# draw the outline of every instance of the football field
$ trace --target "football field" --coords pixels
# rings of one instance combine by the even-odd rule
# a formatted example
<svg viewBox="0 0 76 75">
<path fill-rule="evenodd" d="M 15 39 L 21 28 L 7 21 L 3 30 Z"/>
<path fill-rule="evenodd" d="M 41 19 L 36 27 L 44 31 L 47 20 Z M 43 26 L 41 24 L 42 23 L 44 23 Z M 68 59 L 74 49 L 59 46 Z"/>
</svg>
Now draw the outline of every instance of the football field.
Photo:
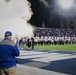
<svg viewBox="0 0 76 75">
<path fill-rule="evenodd" d="M 28 66 L 32 68 L 33 69 L 34 68 L 38 70 L 32 70 L 31 74 L 28 75 L 36 75 L 37 72 L 37 75 L 76 75 L 76 52 L 61 51 L 56 50 L 58 51 L 52 50 L 37 50 L 39 49 L 35 50 L 37 49 L 33 50 L 29 49 L 23 49 L 25 50 L 20 50 L 20 55 L 21 56 L 17 57 L 18 63 L 19 65 L 23 65 L 23 67 L 22 68 L 26 66 Z M 27 68 L 26 68 L 25 67 L 26 70 L 24 71 L 25 73 L 27 69 Z M 42 69 L 43 70 L 45 71 L 43 73 Z M 28 71 L 30 74 L 29 70 L 29 68 Z M 41 71 L 39 71 L 40 69 Z"/>
<path fill-rule="evenodd" d="M 35 45 L 34 48 L 36 50 L 54 50 L 63 51 L 67 51 L 76 52 L 76 44 L 66 44 L 64 45 Z M 24 47 L 25 49 L 28 48 L 26 45 Z"/>
</svg>

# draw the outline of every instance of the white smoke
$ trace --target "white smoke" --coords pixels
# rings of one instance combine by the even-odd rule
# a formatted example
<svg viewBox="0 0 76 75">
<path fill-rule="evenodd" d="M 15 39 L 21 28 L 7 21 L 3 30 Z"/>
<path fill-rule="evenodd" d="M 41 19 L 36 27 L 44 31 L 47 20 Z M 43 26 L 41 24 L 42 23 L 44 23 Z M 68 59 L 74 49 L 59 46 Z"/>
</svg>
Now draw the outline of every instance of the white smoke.
<svg viewBox="0 0 76 75">
<path fill-rule="evenodd" d="M 16 36 L 20 37 L 25 36 L 32 36 L 33 34 L 33 27 L 29 24 L 27 22 L 31 17 L 33 13 L 32 12 L 30 7 L 30 3 L 26 0 L 0 0 L 0 38 L 3 38 L 4 37 L 4 33 L 7 31 L 12 31 L 13 35 L 13 37 Z"/>
<path fill-rule="evenodd" d="M 40 2 L 41 2 L 46 6 L 44 7 L 48 7 L 49 9 L 50 6 L 47 1 L 48 0 L 40 0 Z"/>
</svg>

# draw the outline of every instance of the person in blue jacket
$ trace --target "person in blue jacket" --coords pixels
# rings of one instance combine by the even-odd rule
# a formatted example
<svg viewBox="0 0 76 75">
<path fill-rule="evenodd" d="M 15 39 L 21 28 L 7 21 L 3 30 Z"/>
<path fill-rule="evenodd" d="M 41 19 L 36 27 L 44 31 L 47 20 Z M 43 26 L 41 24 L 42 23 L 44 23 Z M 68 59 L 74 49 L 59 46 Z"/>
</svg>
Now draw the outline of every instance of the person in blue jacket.
<svg viewBox="0 0 76 75">
<path fill-rule="evenodd" d="M 5 34 L 5 36 L 4 40 L 1 41 L 0 46 L 0 75 L 15 75 L 16 71 L 16 60 L 17 62 L 16 57 L 17 55 L 18 57 L 20 53 L 18 48 L 16 44 L 12 41 L 12 32 L 10 31 L 6 31 Z"/>
</svg>

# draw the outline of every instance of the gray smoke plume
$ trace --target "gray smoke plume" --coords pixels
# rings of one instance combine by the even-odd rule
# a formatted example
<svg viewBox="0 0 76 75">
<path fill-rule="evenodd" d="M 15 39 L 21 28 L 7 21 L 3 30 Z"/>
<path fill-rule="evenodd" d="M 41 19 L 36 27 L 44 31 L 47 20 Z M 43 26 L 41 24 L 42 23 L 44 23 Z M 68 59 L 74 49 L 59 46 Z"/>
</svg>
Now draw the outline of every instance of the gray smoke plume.
<svg viewBox="0 0 76 75">
<path fill-rule="evenodd" d="M 0 38 L 3 38 L 4 37 L 4 33 L 7 31 L 12 31 L 13 35 L 13 37 L 18 36 L 18 37 L 27 36 L 33 36 L 33 27 L 28 23 L 26 22 L 29 21 L 33 13 L 32 12 L 31 7 L 30 9 L 31 4 L 26 0 L 0 0 Z"/>
<path fill-rule="evenodd" d="M 42 2 L 45 6 L 45 7 L 49 8 L 50 6 L 47 1 L 48 0 L 40 0 L 40 2 Z"/>
</svg>

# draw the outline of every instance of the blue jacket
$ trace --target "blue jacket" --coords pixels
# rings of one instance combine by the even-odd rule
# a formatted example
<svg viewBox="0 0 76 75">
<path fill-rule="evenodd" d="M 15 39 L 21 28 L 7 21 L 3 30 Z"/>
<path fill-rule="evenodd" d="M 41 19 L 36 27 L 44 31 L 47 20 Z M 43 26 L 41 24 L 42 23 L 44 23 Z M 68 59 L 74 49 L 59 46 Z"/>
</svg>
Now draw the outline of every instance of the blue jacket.
<svg viewBox="0 0 76 75">
<path fill-rule="evenodd" d="M 9 68 L 15 66 L 16 66 L 16 58 L 14 57 L 19 56 L 20 53 L 18 49 L 17 45 L 14 45 L 16 44 L 12 41 L 8 39 L 3 39 L 5 40 L 1 41 L 0 46 L 0 68 Z"/>
</svg>

